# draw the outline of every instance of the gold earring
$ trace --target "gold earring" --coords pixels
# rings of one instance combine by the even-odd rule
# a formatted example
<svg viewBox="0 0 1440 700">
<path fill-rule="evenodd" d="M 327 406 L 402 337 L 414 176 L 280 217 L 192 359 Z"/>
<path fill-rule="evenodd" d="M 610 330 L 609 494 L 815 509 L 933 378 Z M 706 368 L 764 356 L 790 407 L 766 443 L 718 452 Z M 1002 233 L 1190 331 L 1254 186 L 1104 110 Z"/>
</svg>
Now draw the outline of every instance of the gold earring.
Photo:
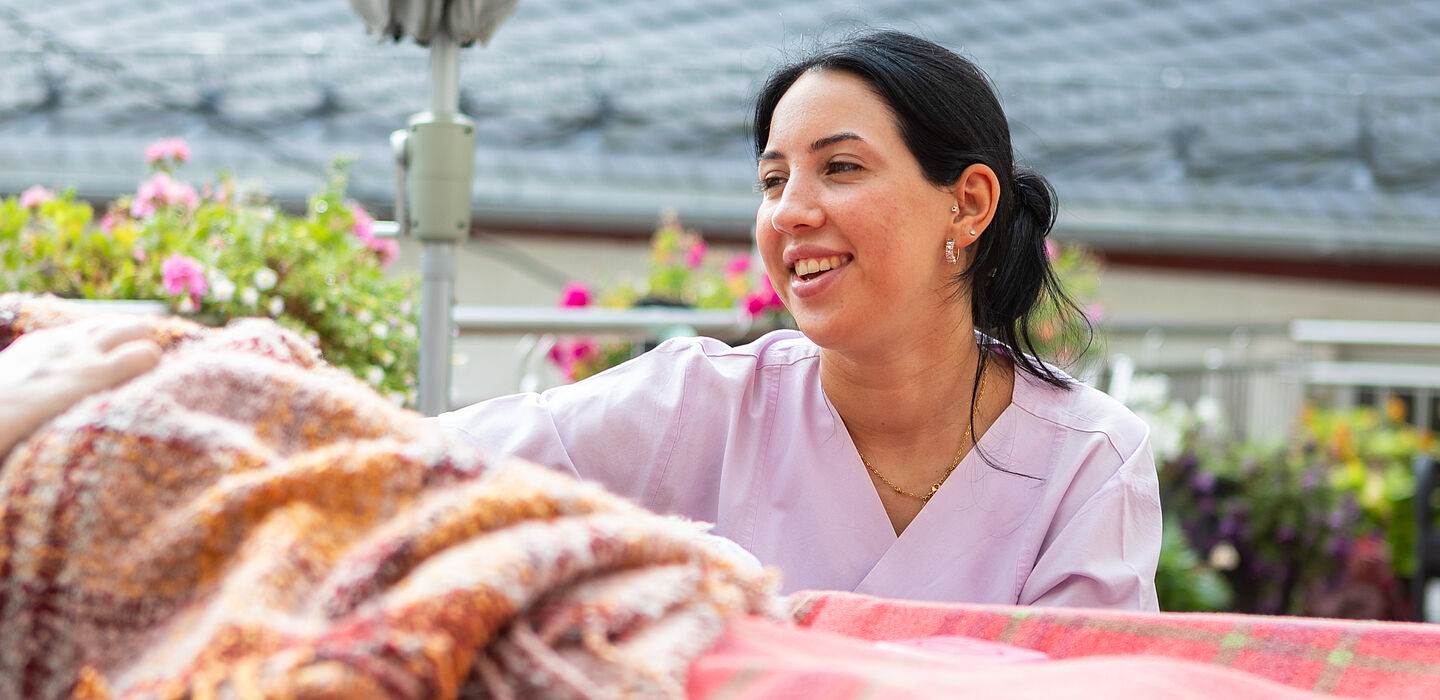
<svg viewBox="0 0 1440 700">
<path fill-rule="evenodd" d="M 945 258 L 948 263 L 954 264 L 958 263 L 958 258 L 956 254 L 954 239 L 947 239 L 945 250 Z"/>
</svg>

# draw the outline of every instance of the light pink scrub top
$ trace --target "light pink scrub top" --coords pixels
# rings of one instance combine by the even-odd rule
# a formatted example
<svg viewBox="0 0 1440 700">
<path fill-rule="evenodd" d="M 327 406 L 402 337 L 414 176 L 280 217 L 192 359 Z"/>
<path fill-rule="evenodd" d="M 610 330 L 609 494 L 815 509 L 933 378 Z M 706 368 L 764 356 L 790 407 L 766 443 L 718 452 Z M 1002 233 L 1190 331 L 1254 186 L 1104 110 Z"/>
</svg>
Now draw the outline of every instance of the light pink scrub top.
<svg viewBox="0 0 1440 700">
<path fill-rule="evenodd" d="M 978 448 L 999 466 L 1035 479 L 999 472 L 973 450 L 898 538 L 842 421 L 820 387 L 819 348 L 797 331 L 776 331 L 740 348 L 703 338 L 673 339 L 633 360 L 581 382 L 540 393 L 499 397 L 438 417 L 440 423 L 494 456 L 517 456 L 598 482 L 652 510 L 715 523 L 715 530 L 782 571 L 785 591 L 830 588 L 904 599 L 1009 604 L 1034 604 L 1157 610 L 1154 577 L 1162 537 L 1156 473 L 1145 424 L 1115 400 L 1083 384 L 1064 392 L 1018 372 L 1012 402 L 980 440 Z"/>
</svg>

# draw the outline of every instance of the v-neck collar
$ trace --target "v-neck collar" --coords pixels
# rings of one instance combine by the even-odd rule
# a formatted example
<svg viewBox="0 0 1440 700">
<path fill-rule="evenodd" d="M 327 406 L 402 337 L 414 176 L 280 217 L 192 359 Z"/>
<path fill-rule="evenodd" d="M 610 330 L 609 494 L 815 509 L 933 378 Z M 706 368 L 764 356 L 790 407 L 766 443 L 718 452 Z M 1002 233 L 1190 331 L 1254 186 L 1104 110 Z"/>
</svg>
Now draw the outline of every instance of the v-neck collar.
<svg viewBox="0 0 1440 700">
<path fill-rule="evenodd" d="M 929 572 L 923 562 L 946 560 L 947 548 L 974 534 L 953 531 L 968 521 L 981 528 L 986 504 L 974 502 L 981 491 L 974 482 L 989 477 L 993 469 L 982 453 L 1001 466 L 1006 466 L 1007 456 L 1012 454 L 1021 415 L 1035 390 L 1031 378 L 1017 372 L 1010 402 L 977 443 L 977 447 L 966 454 L 954 472 L 901 533 L 897 535 L 877 491 L 839 414 L 827 398 L 825 402 L 844 442 L 848 463 L 835 478 L 844 480 L 844 493 L 863 496 L 850 499 L 856 507 L 855 520 L 863 522 L 864 542 L 875 556 L 873 565 L 853 590 L 860 592 L 894 596 L 897 590 L 927 585 L 925 579 L 941 572 L 938 567 Z M 1001 491 L 1017 487 L 1028 489 L 1034 484 L 1013 484 L 1002 478 Z"/>
</svg>

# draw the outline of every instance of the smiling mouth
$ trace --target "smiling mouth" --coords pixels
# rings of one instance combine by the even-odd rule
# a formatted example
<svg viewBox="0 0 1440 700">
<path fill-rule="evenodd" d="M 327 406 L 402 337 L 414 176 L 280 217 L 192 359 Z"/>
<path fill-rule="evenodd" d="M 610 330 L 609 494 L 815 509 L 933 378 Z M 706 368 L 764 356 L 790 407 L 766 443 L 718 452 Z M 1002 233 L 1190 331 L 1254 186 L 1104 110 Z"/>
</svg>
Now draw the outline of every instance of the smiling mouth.
<svg viewBox="0 0 1440 700">
<path fill-rule="evenodd" d="M 802 280 L 811 280 L 824 273 L 839 267 L 849 261 L 849 256 L 837 255 L 827 257 L 803 259 L 796 262 L 792 269 L 793 273 Z"/>
</svg>

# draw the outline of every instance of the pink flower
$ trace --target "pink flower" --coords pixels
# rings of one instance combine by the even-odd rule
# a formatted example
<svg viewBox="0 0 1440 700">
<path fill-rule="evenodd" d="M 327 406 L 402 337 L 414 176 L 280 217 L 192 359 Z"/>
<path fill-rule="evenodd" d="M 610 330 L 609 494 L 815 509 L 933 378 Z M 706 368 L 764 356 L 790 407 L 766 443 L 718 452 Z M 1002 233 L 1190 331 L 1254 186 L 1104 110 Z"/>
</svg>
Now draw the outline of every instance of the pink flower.
<svg viewBox="0 0 1440 700">
<path fill-rule="evenodd" d="M 188 161 L 191 156 L 190 146 L 184 140 L 178 137 L 170 137 L 157 140 L 146 147 L 145 156 L 147 163 L 153 167 L 161 161 L 172 160 L 177 164 Z"/>
<path fill-rule="evenodd" d="M 579 364 L 597 356 L 600 352 L 600 347 L 595 341 L 589 338 L 565 339 L 556 342 L 548 354 L 549 359 L 556 364 L 567 379 L 573 381 L 575 377 L 575 372 Z"/>
<path fill-rule="evenodd" d="M 129 212 L 131 217 L 135 219 L 143 219 L 155 213 L 156 209 L 153 201 L 149 199 L 141 199 L 137 197 L 132 203 Z"/>
<path fill-rule="evenodd" d="M 702 264 L 707 247 L 703 240 L 697 238 L 694 243 L 686 252 L 686 264 L 691 269 L 698 269 Z"/>
<path fill-rule="evenodd" d="M 181 204 L 188 210 L 193 210 L 199 205 L 199 197 L 194 187 L 187 183 L 181 182 L 172 182 L 166 193 L 166 201 L 170 204 Z"/>
<path fill-rule="evenodd" d="M 377 237 L 374 232 L 374 219 L 357 203 L 351 202 L 348 207 L 353 220 L 352 231 L 365 247 L 379 254 L 382 266 L 387 266 L 399 256 L 399 245 L 394 239 Z"/>
<path fill-rule="evenodd" d="M 752 263 L 750 254 L 746 253 L 741 253 L 733 256 L 725 267 L 724 273 L 727 278 L 743 276 L 748 273 Z"/>
<path fill-rule="evenodd" d="M 1092 323 L 1101 321 L 1104 317 L 1105 309 L 1103 305 L 1099 303 L 1093 303 L 1086 306 L 1084 313 L 1087 319 Z"/>
<path fill-rule="evenodd" d="M 219 204 L 224 204 L 228 202 L 230 191 L 229 183 L 221 183 L 213 187 L 208 184 L 202 187 L 201 192 L 202 199 L 211 199 Z"/>
<path fill-rule="evenodd" d="M 132 258 L 138 263 L 142 263 L 148 258 L 146 251 L 138 245 L 132 249 Z"/>
<path fill-rule="evenodd" d="M 19 199 L 19 203 L 22 208 L 28 209 L 37 207 L 44 203 L 54 199 L 54 193 L 50 190 L 35 184 L 22 192 Z"/>
<path fill-rule="evenodd" d="M 398 244 L 394 239 L 376 237 L 371 239 L 367 244 L 368 248 L 378 253 L 381 260 L 382 267 L 387 266 L 393 262 L 399 255 L 399 249 Z"/>
<path fill-rule="evenodd" d="M 101 230 L 106 234 L 110 234 L 117 222 L 117 218 L 114 213 L 107 212 L 100 221 L 98 225 Z"/>
<path fill-rule="evenodd" d="M 137 190 L 136 199 L 154 202 L 163 199 L 172 181 L 168 174 L 161 172 L 154 175 L 151 179 L 141 183 Z"/>
<path fill-rule="evenodd" d="M 208 285 L 203 266 L 195 259 L 175 253 L 161 263 L 164 290 L 171 295 L 179 295 L 187 293 L 196 305 L 208 289 Z"/>
<path fill-rule="evenodd" d="M 1045 251 L 1048 260 L 1053 261 L 1058 257 L 1059 253 L 1058 247 L 1052 240 L 1045 240 Z"/>
<path fill-rule="evenodd" d="M 375 238 L 373 230 L 374 220 L 358 203 L 351 203 L 349 208 L 353 221 L 352 231 L 360 240 L 369 245 Z"/>
<path fill-rule="evenodd" d="M 562 291 L 562 295 L 560 305 L 563 307 L 584 307 L 589 305 L 591 301 L 591 293 L 587 286 L 582 283 L 574 282 L 566 284 Z"/>
<path fill-rule="evenodd" d="M 138 188 L 130 210 L 131 216 L 137 219 L 144 218 L 156 212 L 160 207 L 180 204 L 190 211 L 199 205 L 199 197 L 194 187 L 186 183 L 174 180 L 166 172 L 158 172 L 149 180 L 142 183 Z"/>
<path fill-rule="evenodd" d="M 769 310 L 783 308 L 783 304 L 773 288 L 768 276 L 761 276 L 760 288 L 746 297 L 746 310 L 752 317 L 757 316 Z"/>
<path fill-rule="evenodd" d="M 165 199 L 172 181 L 168 174 L 161 172 L 155 174 L 151 179 L 141 183 L 134 198 L 130 211 L 132 217 L 138 219 L 147 217 L 155 213 L 160 205 L 165 204 Z"/>
</svg>

